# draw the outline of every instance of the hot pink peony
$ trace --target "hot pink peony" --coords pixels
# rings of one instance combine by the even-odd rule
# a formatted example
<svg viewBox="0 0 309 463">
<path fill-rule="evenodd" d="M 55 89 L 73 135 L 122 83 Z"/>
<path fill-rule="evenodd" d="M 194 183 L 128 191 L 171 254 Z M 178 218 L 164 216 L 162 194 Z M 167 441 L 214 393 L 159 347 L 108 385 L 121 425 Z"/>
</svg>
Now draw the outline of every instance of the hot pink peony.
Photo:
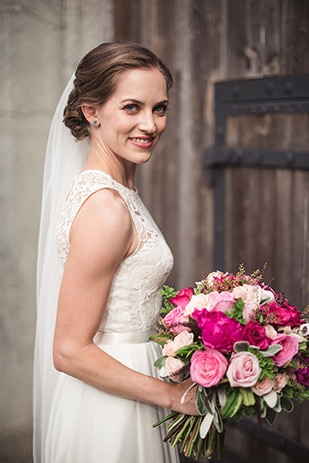
<svg viewBox="0 0 309 463">
<path fill-rule="evenodd" d="M 226 359 L 219 351 L 215 349 L 211 349 L 206 347 L 204 351 L 196 351 L 193 355 L 191 361 L 190 372 L 192 381 L 193 381 L 205 387 L 210 387 L 216 385 L 223 377 L 226 371 L 228 363 Z"/>
<path fill-rule="evenodd" d="M 291 335 L 279 334 L 276 338 L 272 340 L 272 344 L 280 344 L 283 348 L 279 353 L 275 355 L 273 359 L 276 366 L 282 366 L 286 363 L 290 361 L 297 353 L 299 348 L 299 344 L 298 340 L 295 336 Z"/>
<path fill-rule="evenodd" d="M 234 343 L 244 339 L 244 330 L 241 324 L 234 319 L 230 319 L 228 316 L 221 312 L 208 312 L 205 308 L 204 310 L 195 310 L 191 316 L 197 321 L 199 327 L 202 331 L 202 339 L 205 346 L 215 348 L 223 352 L 229 352 L 233 350 Z"/>
<path fill-rule="evenodd" d="M 232 387 L 250 387 L 254 386 L 257 382 L 261 373 L 261 369 L 257 357 L 253 354 L 249 352 L 238 352 L 240 353 L 233 354 L 231 358 L 231 362 L 228 368 L 226 375 Z"/>
</svg>

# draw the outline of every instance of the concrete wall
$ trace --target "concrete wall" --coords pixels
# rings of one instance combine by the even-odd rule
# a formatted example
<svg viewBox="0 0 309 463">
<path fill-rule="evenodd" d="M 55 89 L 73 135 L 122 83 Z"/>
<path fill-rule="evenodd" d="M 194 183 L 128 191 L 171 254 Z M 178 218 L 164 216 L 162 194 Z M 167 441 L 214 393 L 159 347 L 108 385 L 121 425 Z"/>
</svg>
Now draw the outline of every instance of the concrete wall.
<svg viewBox="0 0 309 463">
<path fill-rule="evenodd" d="M 32 414 L 32 365 L 36 310 L 35 303 L 35 281 L 37 244 L 45 150 L 49 127 L 54 110 L 62 90 L 80 58 L 97 43 L 113 39 L 112 0 L 83 0 L 0 0 L 0 48 L 1 52 L 0 77 L 1 122 L 0 127 L 0 197 L 1 211 L 0 244 L 1 261 L 0 290 L 0 461 L 30 461 L 31 447 L 30 443 Z M 27 436 L 27 443 L 17 436 Z M 19 457 L 16 449 L 19 444 L 21 449 Z"/>
</svg>

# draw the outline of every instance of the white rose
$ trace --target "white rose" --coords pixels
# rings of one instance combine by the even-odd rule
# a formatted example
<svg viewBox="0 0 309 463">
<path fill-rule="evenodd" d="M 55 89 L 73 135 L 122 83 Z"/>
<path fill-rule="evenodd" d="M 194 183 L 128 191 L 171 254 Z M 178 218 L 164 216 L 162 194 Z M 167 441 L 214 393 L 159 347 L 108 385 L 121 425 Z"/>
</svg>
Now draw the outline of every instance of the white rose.
<svg viewBox="0 0 309 463">
<path fill-rule="evenodd" d="M 202 310 L 200 309 L 207 308 L 208 311 L 209 310 L 211 309 L 207 307 L 210 305 L 209 296 L 210 295 L 201 293 L 197 295 L 193 295 L 190 301 L 187 305 L 185 309 L 184 314 L 186 316 L 191 315 L 195 309 Z"/>
<path fill-rule="evenodd" d="M 217 270 L 217 271 L 212 272 L 206 277 L 206 281 L 209 288 L 212 288 L 215 282 L 214 278 L 220 278 L 224 275 L 223 274 L 222 272 Z"/>
</svg>

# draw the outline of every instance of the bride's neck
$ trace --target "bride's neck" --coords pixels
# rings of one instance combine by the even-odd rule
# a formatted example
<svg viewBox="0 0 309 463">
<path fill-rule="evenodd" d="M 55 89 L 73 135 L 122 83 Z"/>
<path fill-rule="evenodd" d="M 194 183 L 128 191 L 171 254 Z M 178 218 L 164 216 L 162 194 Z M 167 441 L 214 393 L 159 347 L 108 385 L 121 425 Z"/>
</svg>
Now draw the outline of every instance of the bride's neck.
<svg viewBox="0 0 309 463">
<path fill-rule="evenodd" d="M 101 170 L 110 175 L 113 179 L 127 187 L 134 190 L 134 180 L 135 176 L 136 164 L 135 164 L 112 153 L 106 153 L 98 150 L 94 148 L 91 148 L 88 158 L 83 170 L 93 169 L 96 170 Z"/>
</svg>

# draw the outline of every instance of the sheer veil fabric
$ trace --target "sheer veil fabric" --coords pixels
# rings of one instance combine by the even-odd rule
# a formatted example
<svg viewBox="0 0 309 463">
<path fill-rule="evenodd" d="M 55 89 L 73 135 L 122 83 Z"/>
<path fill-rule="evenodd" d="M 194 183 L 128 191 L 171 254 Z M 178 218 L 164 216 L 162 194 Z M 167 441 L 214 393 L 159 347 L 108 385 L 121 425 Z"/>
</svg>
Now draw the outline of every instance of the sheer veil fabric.
<svg viewBox="0 0 309 463">
<path fill-rule="evenodd" d="M 39 237 L 37 269 L 37 319 L 34 360 L 34 393 L 33 397 L 34 417 L 34 432 L 33 436 L 34 452 L 34 463 L 43 463 L 42 455 L 46 435 L 52 396 L 58 375 L 53 365 L 52 352 L 53 337 L 56 317 L 58 296 L 61 280 L 61 276 L 59 272 L 59 259 L 55 240 L 56 228 L 68 188 L 77 172 L 82 168 L 86 161 L 89 150 L 89 140 L 76 142 L 70 131 L 63 123 L 63 112 L 72 89 L 75 76 L 73 74 L 62 95 L 54 115 L 48 139 L 45 163 L 42 200 L 41 219 Z"/>
</svg>

